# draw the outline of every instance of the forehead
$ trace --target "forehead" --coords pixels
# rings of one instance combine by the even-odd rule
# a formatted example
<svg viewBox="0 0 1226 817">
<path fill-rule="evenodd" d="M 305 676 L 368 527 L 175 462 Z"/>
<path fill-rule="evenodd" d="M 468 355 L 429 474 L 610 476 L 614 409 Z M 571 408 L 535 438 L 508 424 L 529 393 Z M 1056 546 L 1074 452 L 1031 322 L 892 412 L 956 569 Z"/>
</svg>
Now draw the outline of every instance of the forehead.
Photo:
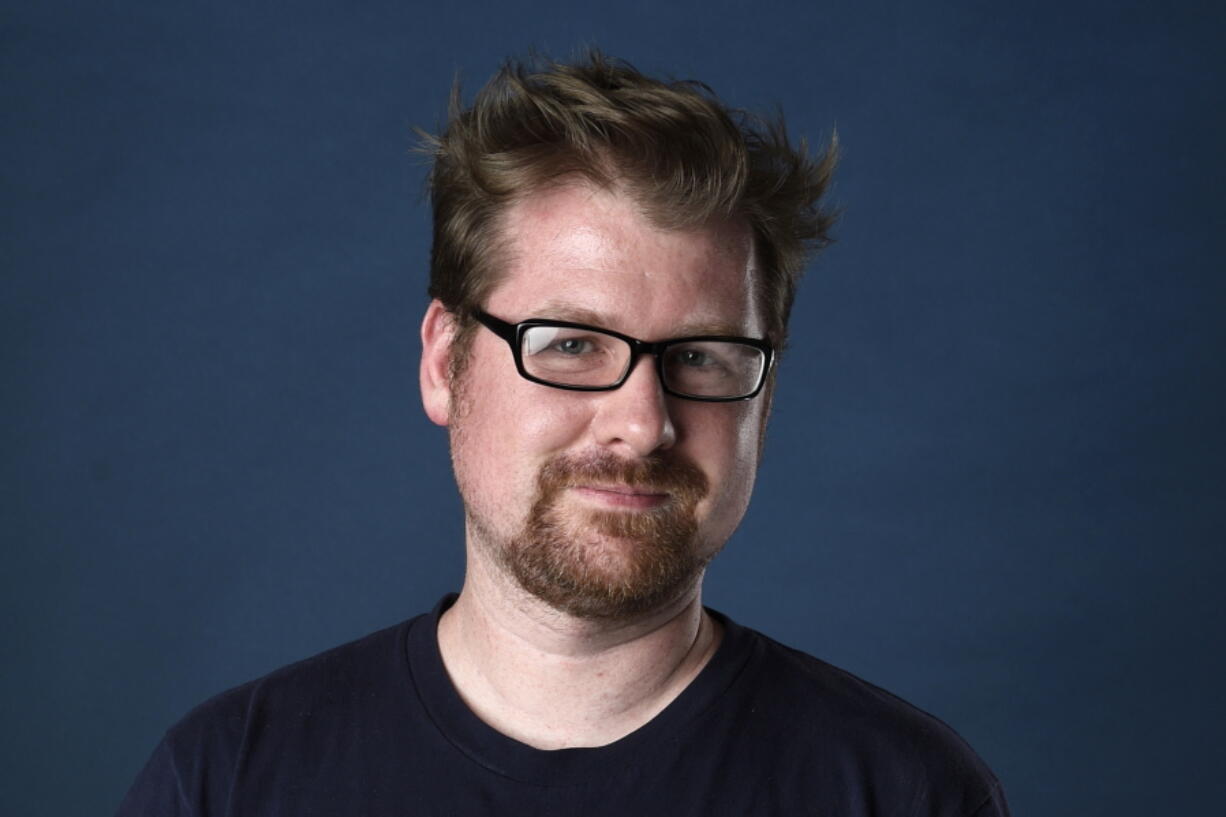
<svg viewBox="0 0 1226 817">
<path fill-rule="evenodd" d="M 761 335 L 762 326 L 753 295 L 755 272 L 750 229 L 741 223 L 717 223 L 690 230 L 665 230 L 652 225 L 629 195 L 584 184 L 570 184 L 533 193 L 509 208 L 502 222 L 506 266 L 489 299 L 489 310 L 511 321 L 544 316 L 593 322 L 646 339 L 704 332 Z"/>
</svg>

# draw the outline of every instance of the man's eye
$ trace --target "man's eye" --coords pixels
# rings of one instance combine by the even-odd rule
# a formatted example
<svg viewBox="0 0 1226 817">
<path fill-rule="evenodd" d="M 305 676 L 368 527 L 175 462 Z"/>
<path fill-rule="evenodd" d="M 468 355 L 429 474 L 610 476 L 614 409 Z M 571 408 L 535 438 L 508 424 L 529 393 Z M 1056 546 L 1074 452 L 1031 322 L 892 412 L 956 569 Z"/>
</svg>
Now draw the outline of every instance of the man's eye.
<svg viewBox="0 0 1226 817">
<path fill-rule="evenodd" d="M 714 365 L 715 361 L 709 354 L 698 350 L 690 349 L 681 351 L 679 357 L 679 361 L 683 366 L 696 368 Z"/>
<path fill-rule="evenodd" d="M 565 338 L 554 343 L 552 349 L 564 355 L 571 356 L 576 356 L 591 353 L 594 349 L 594 345 L 590 340 L 581 338 Z"/>
</svg>

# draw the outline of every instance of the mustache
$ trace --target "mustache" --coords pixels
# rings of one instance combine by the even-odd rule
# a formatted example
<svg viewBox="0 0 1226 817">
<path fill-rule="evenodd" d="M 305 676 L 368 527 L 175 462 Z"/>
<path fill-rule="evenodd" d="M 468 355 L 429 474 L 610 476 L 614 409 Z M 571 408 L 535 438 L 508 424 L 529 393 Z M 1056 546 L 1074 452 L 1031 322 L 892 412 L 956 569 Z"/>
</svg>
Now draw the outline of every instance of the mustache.
<svg viewBox="0 0 1226 817">
<path fill-rule="evenodd" d="M 702 471 L 688 458 L 677 455 L 658 455 L 636 460 L 627 460 L 605 452 L 594 452 L 580 455 L 558 454 L 544 465 L 539 476 L 540 489 L 545 496 L 564 488 L 591 483 L 603 483 L 625 485 L 647 493 L 666 493 L 695 503 L 709 492 L 709 483 Z"/>
</svg>

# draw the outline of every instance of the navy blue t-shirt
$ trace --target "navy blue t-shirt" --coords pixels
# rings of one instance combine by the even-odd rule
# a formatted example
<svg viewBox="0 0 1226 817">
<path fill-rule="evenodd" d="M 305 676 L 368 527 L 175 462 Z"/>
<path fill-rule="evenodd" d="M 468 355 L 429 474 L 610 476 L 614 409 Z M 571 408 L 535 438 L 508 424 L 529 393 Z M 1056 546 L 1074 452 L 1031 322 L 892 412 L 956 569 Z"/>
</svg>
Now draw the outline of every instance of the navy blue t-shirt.
<svg viewBox="0 0 1226 817">
<path fill-rule="evenodd" d="M 999 784 L 988 768 L 949 727 L 881 689 L 713 613 L 724 627 L 724 639 L 706 668 L 664 711 L 638 730 L 607 746 L 547 751 L 526 746 L 490 728 L 465 706 L 446 674 L 437 643 L 437 619 L 455 597 L 447 597 L 430 613 L 287 667 L 207 701 L 169 730 L 119 808 L 119 817 L 214 817 L 472 815 L 691 815 L 705 817 L 763 815 L 990 817 L 1009 814 Z"/>
</svg>

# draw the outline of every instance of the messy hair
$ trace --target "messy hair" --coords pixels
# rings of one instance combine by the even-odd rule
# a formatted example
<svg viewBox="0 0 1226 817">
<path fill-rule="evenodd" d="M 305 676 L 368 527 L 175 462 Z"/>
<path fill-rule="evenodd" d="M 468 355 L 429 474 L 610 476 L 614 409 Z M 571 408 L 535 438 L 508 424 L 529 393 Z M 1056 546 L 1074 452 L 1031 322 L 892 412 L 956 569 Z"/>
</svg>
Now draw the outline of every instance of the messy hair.
<svg viewBox="0 0 1226 817">
<path fill-rule="evenodd" d="M 437 137 L 427 136 L 425 147 L 434 160 L 428 183 L 434 214 L 429 290 L 460 322 L 455 353 L 462 361 L 472 327 L 471 310 L 485 303 L 505 266 L 505 241 L 500 221 L 511 205 L 548 185 L 573 178 L 628 194 L 652 223 L 662 229 L 694 229 L 717 221 L 736 220 L 751 227 L 759 277 L 754 288 L 770 341 L 782 348 L 797 282 L 809 256 L 829 242 L 834 212 L 819 205 L 836 163 L 837 143 L 834 137 L 818 158 L 808 156 L 804 142 L 791 146 L 781 116 L 764 118 L 724 106 L 707 85 L 694 81 L 665 81 L 646 76 L 627 63 L 593 50 L 572 64 L 542 60 L 508 61 L 465 109 L 458 82 L 452 88 L 448 122 Z"/>
</svg>

